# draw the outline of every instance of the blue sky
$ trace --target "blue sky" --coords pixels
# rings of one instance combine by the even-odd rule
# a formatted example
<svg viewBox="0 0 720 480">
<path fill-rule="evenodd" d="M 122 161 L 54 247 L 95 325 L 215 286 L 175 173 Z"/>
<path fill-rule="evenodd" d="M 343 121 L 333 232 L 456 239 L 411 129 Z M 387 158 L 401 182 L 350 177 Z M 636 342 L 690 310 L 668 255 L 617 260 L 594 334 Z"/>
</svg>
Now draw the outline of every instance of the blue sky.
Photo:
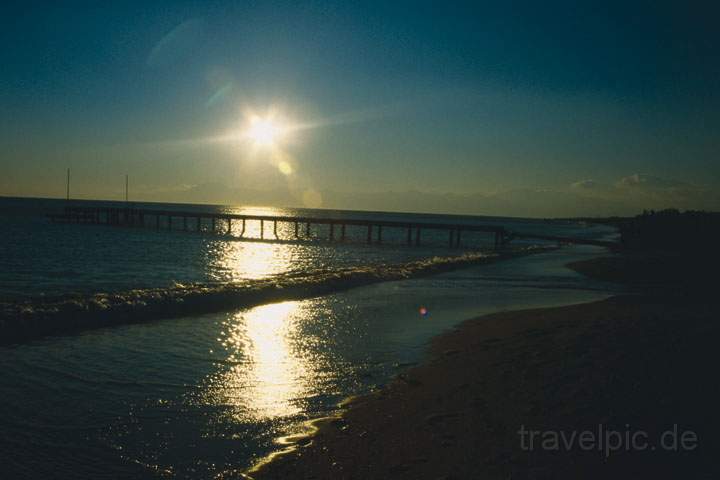
<svg viewBox="0 0 720 480">
<path fill-rule="evenodd" d="M 83 198 L 121 198 L 124 173 L 130 174 L 135 199 L 172 201 L 301 205 L 306 192 L 317 192 L 322 207 L 445 210 L 466 213 L 547 215 L 627 213 L 643 208 L 720 208 L 718 150 L 720 61 L 715 8 L 703 3 L 625 2 L 475 2 L 469 3 L 405 2 L 202 2 L 92 2 L 32 3 L 6 7 L 1 21 L 0 132 L 0 195 L 63 196 L 65 168 L 73 169 L 73 194 Z M 292 164 L 292 174 L 278 172 L 277 162 L 238 144 L 198 141 L 238 127 L 247 111 L 278 111 L 291 123 L 317 125 L 297 132 L 282 148 L 283 158 Z"/>
</svg>

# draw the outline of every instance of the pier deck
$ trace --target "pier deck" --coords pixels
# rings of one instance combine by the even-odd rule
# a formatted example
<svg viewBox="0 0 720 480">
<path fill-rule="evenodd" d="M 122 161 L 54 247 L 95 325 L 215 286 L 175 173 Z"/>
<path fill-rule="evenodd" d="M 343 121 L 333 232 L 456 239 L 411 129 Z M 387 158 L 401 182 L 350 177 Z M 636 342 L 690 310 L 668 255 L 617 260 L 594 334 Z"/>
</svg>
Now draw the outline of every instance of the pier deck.
<svg viewBox="0 0 720 480">
<path fill-rule="evenodd" d="M 312 226 L 323 225 L 328 226 L 327 241 L 344 241 L 348 238 L 347 227 L 358 227 L 366 229 L 366 242 L 379 244 L 383 242 L 383 228 L 402 229 L 406 230 L 405 245 L 418 246 L 422 244 L 422 232 L 431 230 L 448 232 L 448 246 L 458 248 L 461 244 L 461 240 L 463 232 L 481 232 L 493 235 L 493 244 L 496 249 L 506 244 L 514 238 L 536 239 L 564 243 L 588 244 L 614 248 L 618 243 L 577 238 L 530 234 L 511 232 L 502 226 L 493 225 L 463 224 L 408 221 L 373 220 L 322 217 L 261 215 L 137 208 L 107 207 L 75 207 L 67 206 L 63 213 L 55 213 L 46 215 L 54 222 L 134 227 L 148 227 L 158 229 L 199 232 L 204 231 L 231 235 L 233 222 L 240 222 L 239 238 L 245 238 L 247 222 L 259 222 L 259 236 L 253 240 L 280 240 L 278 233 L 278 224 L 289 224 L 293 226 L 293 233 L 296 240 L 310 239 Z M 270 225 L 272 229 L 272 237 L 266 236 L 266 229 Z"/>
</svg>

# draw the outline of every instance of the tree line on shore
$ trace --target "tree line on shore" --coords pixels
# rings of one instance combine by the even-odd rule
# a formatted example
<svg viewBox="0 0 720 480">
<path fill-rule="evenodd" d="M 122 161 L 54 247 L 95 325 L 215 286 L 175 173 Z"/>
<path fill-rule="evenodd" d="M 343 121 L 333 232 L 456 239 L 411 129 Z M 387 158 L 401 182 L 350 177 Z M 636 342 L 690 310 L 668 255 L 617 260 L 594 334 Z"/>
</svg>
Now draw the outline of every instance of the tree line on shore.
<svg viewBox="0 0 720 480">
<path fill-rule="evenodd" d="M 674 209 L 667 209 L 659 211 L 646 210 L 642 214 L 630 217 L 584 218 L 578 220 L 615 226 L 619 230 L 623 247 L 629 250 L 676 251 L 709 253 L 720 244 L 720 212 L 711 212 L 691 210 L 685 211 Z"/>
</svg>

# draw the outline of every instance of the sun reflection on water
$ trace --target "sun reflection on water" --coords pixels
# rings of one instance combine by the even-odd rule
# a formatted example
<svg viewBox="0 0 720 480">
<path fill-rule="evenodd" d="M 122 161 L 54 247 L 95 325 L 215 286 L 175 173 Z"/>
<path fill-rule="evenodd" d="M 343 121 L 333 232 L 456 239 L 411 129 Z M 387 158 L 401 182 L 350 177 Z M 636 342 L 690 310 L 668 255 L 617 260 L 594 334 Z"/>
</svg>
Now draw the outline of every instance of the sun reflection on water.
<svg viewBox="0 0 720 480">
<path fill-rule="evenodd" d="M 305 406 L 302 400 L 313 386 L 314 373 L 321 361 L 310 353 L 307 337 L 301 333 L 301 328 L 313 315 L 308 302 L 288 301 L 242 310 L 227 316 L 219 342 L 226 357 L 219 365 L 218 371 L 207 378 L 204 386 L 207 403 L 225 407 L 234 420 L 241 423 L 288 418 L 302 413 Z M 217 271 L 219 280 L 241 281 L 266 278 L 289 272 L 296 266 L 297 247 L 289 244 L 232 241 L 222 240 L 214 244 L 211 254 L 214 258 L 212 268 Z M 247 222 L 245 234 L 251 237 L 259 236 L 259 222 Z M 273 234 L 272 227 L 266 224 L 265 237 Z M 242 213 L 269 214 L 274 212 L 262 210 Z M 235 230 L 242 226 L 233 224 L 233 234 L 239 234 Z"/>
<path fill-rule="evenodd" d="M 303 310 L 299 306 L 300 302 L 290 301 L 281 303 L 266 305 L 237 313 L 228 318 L 223 345 L 229 354 L 228 360 L 231 366 L 228 370 L 214 377 L 210 382 L 209 393 L 215 403 L 233 407 L 233 415 L 240 421 L 273 419 L 295 415 L 302 412 L 301 397 L 307 386 L 306 381 L 308 370 L 307 359 L 303 358 L 293 347 L 293 338 L 297 336 L 298 325 L 303 316 Z"/>
<path fill-rule="evenodd" d="M 282 243 L 245 242 L 240 240 L 241 236 L 246 239 L 259 239 L 261 235 L 261 226 L 258 220 L 246 220 L 244 227 L 240 221 L 236 220 L 231 224 L 231 233 L 236 239 L 221 238 L 213 240 L 208 247 L 208 262 L 209 274 L 215 281 L 232 282 L 261 279 L 288 272 L 302 267 L 300 257 L 299 246 Z M 282 215 L 283 211 L 278 209 L 255 207 L 246 207 L 235 209 L 228 209 L 227 213 L 258 215 Z M 269 240 L 275 239 L 275 234 L 286 237 L 291 226 L 282 222 L 278 224 L 276 233 L 273 222 L 264 222 L 263 237 Z"/>
<path fill-rule="evenodd" d="M 283 273 L 288 270 L 293 258 L 292 249 L 285 245 L 267 243 L 225 242 L 222 246 L 220 265 L 229 277 L 229 281 L 237 281 L 247 279 L 260 279 Z"/>
</svg>

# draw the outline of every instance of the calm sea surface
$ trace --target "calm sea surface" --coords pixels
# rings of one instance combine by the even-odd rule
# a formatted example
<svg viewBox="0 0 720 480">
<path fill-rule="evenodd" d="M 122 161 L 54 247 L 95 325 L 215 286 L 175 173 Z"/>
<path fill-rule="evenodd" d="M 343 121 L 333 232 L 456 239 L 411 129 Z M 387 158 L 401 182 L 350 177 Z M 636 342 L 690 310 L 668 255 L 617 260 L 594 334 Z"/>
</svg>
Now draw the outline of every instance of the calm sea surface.
<svg viewBox="0 0 720 480">
<path fill-rule="evenodd" d="M 383 231 L 383 245 L 365 245 L 365 230 L 350 230 L 347 244 L 327 243 L 328 231 L 313 226 L 313 243 L 239 241 L 239 223 L 231 236 L 177 232 L 149 229 L 51 224 L 43 215 L 63 209 L 63 201 L 0 198 L 0 305 L 5 313 L 21 304 L 28 312 L 52 302 L 73 301 L 81 308 L 106 294 L 135 299 L 120 306 L 131 320 L 138 300 L 152 301 L 144 292 L 170 292 L 189 287 L 209 292 L 230 284 L 250 289 L 270 280 L 280 288 L 300 278 L 328 282 L 328 272 L 381 270 L 387 266 L 409 266 L 402 280 L 362 286 L 302 300 L 290 300 L 214 313 L 99 329 L 0 347 L 0 478 L 236 478 L 256 461 L 281 448 L 276 439 L 301 430 L 305 421 L 332 413 L 341 399 L 379 387 L 402 369 L 421 359 L 428 339 L 467 318 L 494 311 L 590 301 L 610 295 L 614 287 L 586 279 L 563 267 L 564 263 L 604 253 L 597 247 L 570 247 L 463 268 L 432 276 L 417 276 L 420 260 L 488 253 L 492 238 L 463 234 L 464 248 L 447 249 L 447 233 L 424 232 L 423 247 L 403 247 L 406 231 Z M 614 235 L 607 227 L 516 219 L 331 211 L 162 205 L 166 209 L 461 223 L 499 224 L 516 231 L 604 238 Z M 291 225 L 280 225 L 280 239 L 292 239 Z M 247 224 L 246 236 L 258 236 L 259 225 Z"/>
</svg>

